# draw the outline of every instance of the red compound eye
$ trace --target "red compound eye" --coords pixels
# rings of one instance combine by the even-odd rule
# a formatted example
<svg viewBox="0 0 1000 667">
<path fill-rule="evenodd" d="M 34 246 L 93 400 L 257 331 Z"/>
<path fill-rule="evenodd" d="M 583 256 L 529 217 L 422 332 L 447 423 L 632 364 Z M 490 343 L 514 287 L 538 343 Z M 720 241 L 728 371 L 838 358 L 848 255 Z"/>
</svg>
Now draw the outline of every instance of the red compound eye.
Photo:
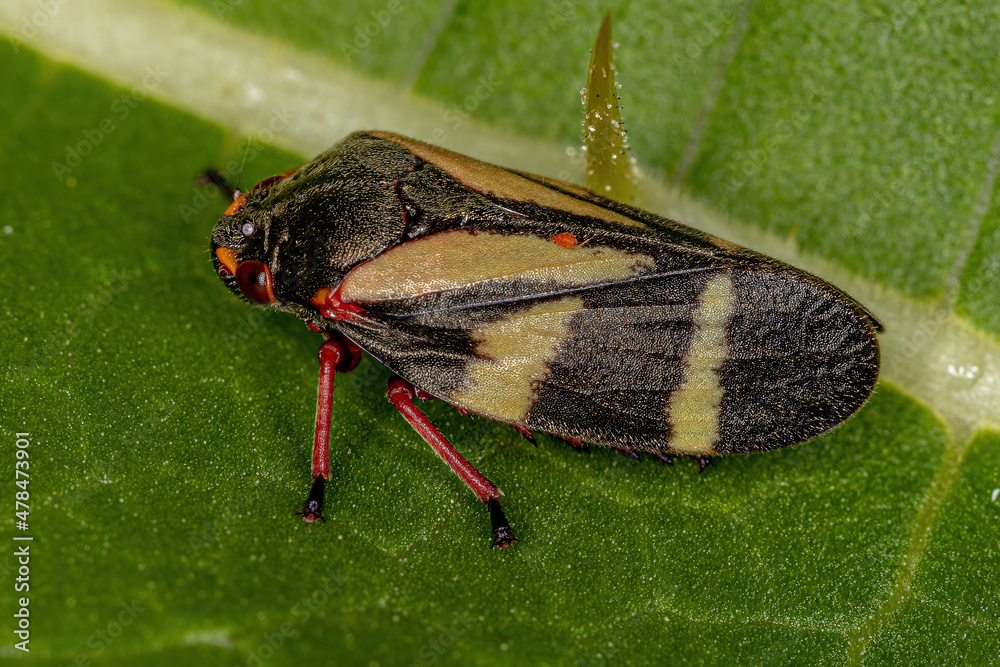
<svg viewBox="0 0 1000 667">
<path fill-rule="evenodd" d="M 242 292 L 250 299 L 257 302 L 266 304 L 276 301 L 273 293 L 271 276 L 267 265 L 257 260 L 248 260 L 242 262 L 237 266 L 236 273 L 237 284 Z"/>
</svg>

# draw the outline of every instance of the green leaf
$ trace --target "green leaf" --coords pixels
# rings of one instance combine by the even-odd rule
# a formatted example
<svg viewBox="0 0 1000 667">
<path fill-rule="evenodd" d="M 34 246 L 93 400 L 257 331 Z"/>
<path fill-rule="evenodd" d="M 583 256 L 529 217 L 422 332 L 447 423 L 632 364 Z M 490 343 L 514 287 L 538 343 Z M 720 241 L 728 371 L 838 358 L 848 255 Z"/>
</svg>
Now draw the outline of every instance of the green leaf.
<svg viewBox="0 0 1000 667">
<path fill-rule="evenodd" d="M 765 455 L 719 458 L 700 476 L 694 463 L 633 462 L 602 448 L 583 455 L 545 435 L 536 449 L 507 427 L 428 402 L 427 414 L 469 459 L 505 491 L 504 507 L 521 541 L 503 552 L 489 549 L 489 523 L 482 506 L 384 400 L 387 372 L 370 359 L 337 380 L 327 524 L 307 527 L 293 515 L 308 492 L 318 337 L 293 319 L 246 307 L 219 284 L 208 257 L 208 234 L 227 202 L 195 178 L 211 165 L 251 183 L 300 163 L 350 130 L 373 123 L 516 168 L 566 178 L 580 174 L 564 152 L 581 141 L 579 92 L 604 6 L 589 2 L 523 3 L 267 3 L 260 0 L 52 3 L 9 0 L 0 10 L 10 40 L 0 50 L 5 95 L 0 96 L 0 300 L 5 357 L 0 396 L 7 469 L 0 491 L 10 510 L 0 518 L 0 606 L 9 619 L 30 598 L 30 655 L 7 633 L 0 655 L 41 664 L 838 664 L 988 664 L 1000 651 L 999 481 L 1000 229 L 995 188 L 998 154 L 997 8 L 990 3 L 865 3 L 831 5 L 715 2 L 612 3 L 624 115 L 650 207 L 821 273 L 862 299 L 885 322 L 883 382 L 861 414 L 817 441 Z M 14 508 L 18 433 L 29 433 L 29 528 L 19 529 Z M 30 591 L 17 591 L 16 547 L 30 546 Z M 697 201 L 666 188 L 666 176 Z"/>
</svg>

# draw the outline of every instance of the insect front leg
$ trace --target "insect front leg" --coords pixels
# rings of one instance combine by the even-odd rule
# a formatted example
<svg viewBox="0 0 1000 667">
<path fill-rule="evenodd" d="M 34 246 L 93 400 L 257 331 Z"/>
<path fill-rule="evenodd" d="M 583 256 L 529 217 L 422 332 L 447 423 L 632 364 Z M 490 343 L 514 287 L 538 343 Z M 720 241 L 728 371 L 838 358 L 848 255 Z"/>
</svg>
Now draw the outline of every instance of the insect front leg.
<svg viewBox="0 0 1000 667">
<path fill-rule="evenodd" d="M 494 538 L 491 546 L 498 548 L 506 548 L 518 539 L 512 532 L 498 499 L 501 494 L 500 489 L 481 473 L 460 454 L 413 403 L 413 399 L 417 396 L 417 391 L 412 384 L 393 374 L 388 383 L 387 396 L 390 401 L 410 424 L 446 463 L 486 505 L 491 517 Z"/>
<path fill-rule="evenodd" d="M 361 360 L 362 355 L 360 349 L 352 342 L 336 334 L 324 333 L 329 337 L 320 347 L 318 355 L 320 366 L 317 401 L 317 410 L 312 465 L 313 484 L 306 504 L 298 513 L 307 524 L 325 520 L 322 509 L 326 481 L 330 478 L 329 440 L 331 421 L 335 373 L 352 371 Z"/>
</svg>

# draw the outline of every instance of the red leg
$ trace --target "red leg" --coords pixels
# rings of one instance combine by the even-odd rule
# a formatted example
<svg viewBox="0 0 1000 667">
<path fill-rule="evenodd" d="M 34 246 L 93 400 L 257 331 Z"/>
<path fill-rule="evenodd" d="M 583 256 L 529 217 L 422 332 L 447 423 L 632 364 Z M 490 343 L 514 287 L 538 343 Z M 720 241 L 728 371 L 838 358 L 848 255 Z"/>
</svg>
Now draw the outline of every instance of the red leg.
<svg viewBox="0 0 1000 667">
<path fill-rule="evenodd" d="M 460 454 L 413 403 L 413 399 L 418 393 L 412 384 L 393 374 L 388 383 L 387 394 L 390 401 L 410 424 L 448 465 L 486 505 L 490 514 L 494 533 L 493 544 L 494 548 L 504 548 L 510 546 L 517 539 L 512 532 L 498 501 L 501 491 Z"/>
<path fill-rule="evenodd" d="M 353 369 L 360 361 L 361 357 L 359 348 L 351 342 L 335 334 L 325 334 L 329 337 L 320 347 L 318 355 L 320 366 L 318 388 L 316 421 L 312 465 L 313 485 L 305 507 L 298 512 L 307 524 L 325 520 L 322 511 L 323 499 L 326 481 L 330 479 L 329 443 L 334 387 L 334 377 L 336 372 L 346 372 Z"/>
</svg>

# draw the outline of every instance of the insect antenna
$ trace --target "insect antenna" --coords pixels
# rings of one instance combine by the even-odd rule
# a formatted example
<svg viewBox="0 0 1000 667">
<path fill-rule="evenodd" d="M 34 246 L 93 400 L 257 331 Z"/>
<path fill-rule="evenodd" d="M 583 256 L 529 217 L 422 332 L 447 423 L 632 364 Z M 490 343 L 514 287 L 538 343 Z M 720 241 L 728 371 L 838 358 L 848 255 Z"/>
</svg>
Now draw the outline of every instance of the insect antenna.
<svg viewBox="0 0 1000 667">
<path fill-rule="evenodd" d="M 242 191 L 241 184 L 248 152 L 249 152 L 249 148 L 253 138 L 252 136 L 248 136 L 246 141 L 243 145 L 243 154 L 236 186 L 233 197 L 234 201 Z"/>
</svg>

